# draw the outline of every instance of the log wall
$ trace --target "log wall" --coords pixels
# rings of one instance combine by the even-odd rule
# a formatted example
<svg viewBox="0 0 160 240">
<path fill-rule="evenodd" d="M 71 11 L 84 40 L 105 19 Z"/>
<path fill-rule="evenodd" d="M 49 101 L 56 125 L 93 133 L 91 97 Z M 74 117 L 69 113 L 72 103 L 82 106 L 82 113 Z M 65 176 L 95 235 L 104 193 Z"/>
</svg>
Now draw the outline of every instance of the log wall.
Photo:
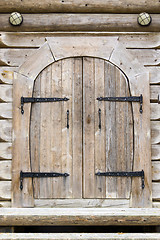
<svg viewBox="0 0 160 240">
<path fill-rule="evenodd" d="M 17 69 L 25 60 L 29 56 L 33 54 L 45 41 L 45 37 L 59 35 L 62 33 L 1 33 L 0 38 L 0 170 L 0 207 L 11 207 L 11 174 L 12 152 L 12 93 L 13 71 Z M 142 33 L 144 34 L 137 33 L 131 34 L 117 34 L 124 43 L 128 52 L 130 52 L 148 69 L 150 76 L 150 89 L 151 113 L 152 155 L 153 181 L 153 207 L 160 207 L 160 134 L 160 104 L 158 104 L 158 94 L 160 94 L 160 33 Z M 116 33 L 92 33 L 92 35 L 116 35 Z M 70 33 L 64 33 L 67 35 L 73 35 Z M 84 35 L 89 35 L 89 32 Z M 78 35 L 79 33 L 73 33 Z"/>
</svg>

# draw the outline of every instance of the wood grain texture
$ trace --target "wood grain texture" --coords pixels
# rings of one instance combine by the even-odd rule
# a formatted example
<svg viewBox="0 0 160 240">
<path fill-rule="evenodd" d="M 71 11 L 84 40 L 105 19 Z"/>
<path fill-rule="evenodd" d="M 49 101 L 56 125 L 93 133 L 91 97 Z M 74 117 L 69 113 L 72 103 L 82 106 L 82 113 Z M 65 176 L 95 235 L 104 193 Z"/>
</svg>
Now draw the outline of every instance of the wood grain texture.
<svg viewBox="0 0 160 240">
<path fill-rule="evenodd" d="M 12 119 L 12 103 L 0 103 L 0 119 Z"/>
<path fill-rule="evenodd" d="M 129 200 L 125 199 L 85 199 L 36 199 L 35 202 L 35 207 L 40 208 L 49 208 L 47 207 L 54 208 L 92 208 L 96 207 L 105 208 L 128 208 L 129 206 Z"/>
<path fill-rule="evenodd" d="M 5 84 L 12 84 L 13 80 L 13 71 L 16 70 L 16 67 L 0 67 L 0 83 Z"/>
<path fill-rule="evenodd" d="M 160 142 L 160 121 L 151 121 L 151 143 L 154 144 L 159 144 Z"/>
<path fill-rule="evenodd" d="M 156 145 L 152 145 L 151 152 L 151 159 L 154 160 L 160 160 L 160 145 L 158 144 Z"/>
<path fill-rule="evenodd" d="M 0 102 L 12 102 L 12 85 L 2 84 L 0 84 Z"/>
<path fill-rule="evenodd" d="M 146 28 L 141 27 L 137 22 L 137 14 L 96 14 L 70 14 L 66 13 L 65 15 L 60 13 L 54 14 L 23 14 L 23 18 L 24 20 L 22 25 L 15 29 L 15 27 L 10 24 L 8 20 L 10 14 L 1 14 L 0 17 L 1 26 L 0 27 L 0 31 L 9 32 L 16 32 L 14 31 L 23 32 L 42 32 L 47 31 L 45 32 L 67 31 L 101 31 L 106 32 L 104 31 L 120 32 L 124 31 L 129 32 L 159 32 L 160 19 L 158 14 L 152 14 L 152 23 Z"/>
<path fill-rule="evenodd" d="M 62 226 L 81 225 L 85 226 L 90 225 L 107 225 L 136 225 L 134 226 L 143 225 L 158 225 L 160 220 L 160 209 L 156 208 L 152 209 L 153 208 L 125 208 L 127 209 L 121 208 L 71 208 L 18 208 L 2 208 L 0 212 L 0 226 L 12 226 L 16 225 L 19 226 L 23 224 L 23 226 L 31 225 L 40 226 L 56 226 L 60 225 Z"/>
<path fill-rule="evenodd" d="M 160 181 L 160 161 L 152 161 L 152 180 L 156 181 Z"/>
<path fill-rule="evenodd" d="M 0 141 L 3 142 L 12 142 L 12 121 L 10 120 L 0 120 Z"/>
<path fill-rule="evenodd" d="M 160 187 L 160 183 L 158 182 L 153 182 L 152 185 L 152 190 L 153 188 L 152 193 L 152 197 L 154 201 L 157 201 L 158 200 L 159 202 L 160 198 L 160 193 L 159 189 Z"/>
<path fill-rule="evenodd" d="M 11 206 L 11 201 L 0 201 L 0 208 L 10 208 Z"/>
<path fill-rule="evenodd" d="M 132 240 L 130 239 L 135 240 L 159 240 L 160 236 L 160 233 L 106 233 L 108 234 L 104 233 L 1 233 L 0 235 L 0 239 L 7 240 L 64 240 L 68 239 L 69 240 L 91 240 L 89 239 L 96 240 Z"/>
<path fill-rule="evenodd" d="M 150 82 L 150 84 L 159 84 L 160 82 L 160 76 L 159 78 L 160 74 L 160 67 L 158 66 L 156 67 L 147 67 L 147 70 L 149 70 Z"/>
<path fill-rule="evenodd" d="M 7 180 L 11 180 L 11 161 L 0 161 L 0 180 L 4 180 L 2 181 Z"/>
<path fill-rule="evenodd" d="M 8 160 L 12 159 L 12 143 L 10 143 L 0 142 L 0 159 L 4 159 Z"/>
<path fill-rule="evenodd" d="M 11 181 L 0 181 L 0 200 L 10 200 L 11 198 Z"/>
<path fill-rule="evenodd" d="M 152 103 L 150 104 L 151 108 L 151 120 L 155 120 L 153 121 L 157 120 L 160 120 L 160 104 L 156 103 Z"/>
<path fill-rule="evenodd" d="M 114 2 L 112 1 L 106 0 L 105 2 L 96 0 L 93 1 L 89 0 L 86 4 L 86 0 L 68 0 L 64 2 L 61 2 L 57 0 L 52 1 L 48 0 L 44 2 L 42 0 L 38 1 L 34 1 L 32 0 L 28 2 L 26 0 L 23 4 L 17 0 L 15 0 L 13 4 L 8 0 L 6 0 L 5 5 L 4 5 L 2 0 L 1 0 L 0 5 L 0 12 L 7 13 L 12 12 L 16 10 L 21 12 L 22 13 L 43 13 L 49 12 L 47 13 L 56 12 L 82 12 L 95 13 L 93 12 L 102 13 L 137 13 L 147 11 L 145 12 L 154 13 L 160 13 L 159 8 L 159 1 L 156 0 L 153 2 L 150 0 L 146 2 L 145 0 L 141 0 L 136 3 L 132 0 L 127 0 L 125 3 L 122 1 L 115 0 Z"/>
<path fill-rule="evenodd" d="M 150 97 L 151 101 L 156 102 L 158 102 L 158 95 L 160 92 L 160 85 L 151 85 L 150 88 Z"/>
</svg>

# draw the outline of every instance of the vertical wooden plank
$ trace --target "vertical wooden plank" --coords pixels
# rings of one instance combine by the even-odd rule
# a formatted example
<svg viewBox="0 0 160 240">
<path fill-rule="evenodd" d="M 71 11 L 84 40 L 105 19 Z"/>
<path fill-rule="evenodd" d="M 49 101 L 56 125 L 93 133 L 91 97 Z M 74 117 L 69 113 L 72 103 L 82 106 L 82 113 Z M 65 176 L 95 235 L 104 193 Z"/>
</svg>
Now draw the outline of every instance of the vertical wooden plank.
<svg viewBox="0 0 160 240">
<path fill-rule="evenodd" d="M 30 112 L 31 104 L 24 104 L 24 115 L 21 114 L 21 96 L 26 96 L 31 97 L 33 88 L 33 81 L 24 76 L 20 74 L 14 74 L 13 90 L 13 128 L 13 154 L 12 169 L 13 167 L 12 174 L 12 206 L 17 207 L 33 207 L 33 196 L 32 179 L 23 179 L 23 191 L 20 190 L 20 171 L 31 171 L 30 162 L 30 155 L 29 134 L 30 116 Z"/>
<path fill-rule="evenodd" d="M 83 82 L 82 75 L 82 58 L 75 58 L 74 61 L 73 81 L 72 83 L 73 87 L 72 96 L 72 117 L 73 125 L 72 129 L 73 133 L 73 161 L 73 198 L 82 198 L 82 80 Z"/>
<path fill-rule="evenodd" d="M 37 104 L 32 104 L 31 109 L 31 114 L 30 133 L 30 141 L 31 159 L 31 170 L 34 172 L 40 172 L 40 161 L 39 163 L 40 155 L 40 121 L 41 107 L 41 103 L 35 103 Z M 40 87 L 41 81 L 41 75 L 40 75 L 36 78 L 33 91 L 33 97 L 41 97 L 41 85 Z M 40 179 L 38 178 L 34 178 L 33 181 L 34 198 L 38 198 L 40 194 Z"/>
<path fill-rule="evenodd" d="M 95 142 L 95 132 L 94 125 L 95 117 L 94 119 L 95 105 L 95 67 L 95 63 L 93 58 L 85 57 L 83 59 L 83 185 L 84 183 L 83 190 L 83 197 L 86 198 L 94 198 L 95 196 L 95 165 L 94 161 L 95 157 L 95 148 L 94 150 Z"/>
<path fill-rule="evenodd" d="M 105 143 L 105 109 L 104 105 L 105 105 L 104 101 L 98 101 L 97 98 L 103 96 L 104 96 L 104 60 L 100 59 L 96 58 L 98 59 L 95 59 L 95 147 L 94 145 L 95 151 L 95 173 L 100 171 L 101 172 L 105 172 L 106 168 Z M 98 198 L 105 198 L 106 192 L 106 180 L 104 176 L 96 176 L 95 179 L 95 197 Z"/>
<path fill-rule="evenodd" d="M 105 102 L 105 115 L 106 135 L 106 170 L 107 172 L 112 171 L 117 171 L 117 164 L 116 162 L 117 158 L 116 145 L 118 140 L 116 137 L 116 103 L 114 102 Z M 115 81 L 116 77 L 116 73 L 115 70 L 111 64 L 105 61 L 104 69 L 105 79 L 104 96 L 110 96 L 108 97 L 114 96 L 116 95 L 116 91 L 115 86 L 116 82 Z M 106 177 L 106 197 L 109 198 L 116 198 L 117 194 L 117 178 L 115 177 Z"/>
<path fill-rule="evenodd" d="M 62 171 L 62 103 L 60 102 L 56 102 L 52 104 L 51 113 L 51 117 L 50 115 L 51 121 L 50 126 L 50 130 L 52 134 L 51 137 L 51 160 L 52 164 L 51 169 L 53 172 L 57 172 L 61 173 Z M 52 84 L 51 88 L 52 96 L 55 97 L 62 97 L 62 61 L 59 61 L 51 65 L 52 69 Z M 53 178 L 52 181 L 52 198 L 61 198 L 62 196 L 61 192 L 62 190 L 62 186 L 63 180 L 60 176 L 60 178 Z"/>
<path fill-rule="evenodd" d="M 50 148 L 51 131 L 50 130 L 50 117 L 51 113 L 50 111 L 50 107 L 52 103 L 44 102 L 46 103 L 41 103 L 40 125 L 40 155 L 39 159 L 40 163 L 39 162 L 40 168 L 40 172 L 49 172 L 50 170 L 51 165 Z M 49 66 L 44 70 L 42 71 L 40 80 L 41 80 L 40 86 L 41 90 L 41 97 L 45 98 L 46 97 L 50 97 L 51 95 L 51 67 Z M 43 198 L 49 198 L 52 196 L 51 179 L 52 178 L 40 178 L 40 197 Z"/>
<path fill-rule="evenodd" d="M 71 198 L 72 196 L 72 186 L 73 174 L 72 163 L 73 159 L 72 152 L 72 88 L 73 68 L 73 58 L 69 58 L 62 61 L 62 97 L 66 97 L 69 98 L 69 101 L 65 102 L 62 103 L 62 120 L 61 118 L 62 124 L 62 172 L 70 174 L 69 175 L 69 176 L 63 178 L 62 187 L 62 193 L 61 193 L 64 198 Z M 67 111 L 69 111 L 69 126 L 67 129 Z"/>
</svg>

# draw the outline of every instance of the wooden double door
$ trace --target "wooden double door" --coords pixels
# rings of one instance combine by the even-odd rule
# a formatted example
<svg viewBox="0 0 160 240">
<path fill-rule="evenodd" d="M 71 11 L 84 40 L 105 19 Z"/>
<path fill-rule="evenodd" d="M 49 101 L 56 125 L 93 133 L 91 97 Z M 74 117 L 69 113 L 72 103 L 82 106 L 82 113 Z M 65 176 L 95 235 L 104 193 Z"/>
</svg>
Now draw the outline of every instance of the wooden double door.
<svg viewBox="0 0 160 240">
<path fill-rule="evenodd" d="M 78 199 L 83 198 L 130 198 L 131 190 L 131 177 L 112 177 L 95 175 L 99 172 L 127 171 L 133 171 L 134 155 L 134 132 L 132 102 L 121 102 L 101 101 L 96 98 L 103 97 L 126 97 L 130 96 L 130 87 L 127 79 L 123 73 L 115 66 L 109 62 L 102 59 L 89 57 L 79 57 L 60 60 L 50 65 L 42 71 L 36 79 L 33 90 L 33 97 L 52 98 L 50 97 L 67 98 L 70 100 L 65 101 L 38 103 L 33 103 L 31 107 L 30 120 L 30 150 L 31 172 L 48 172 L 67 173 L 69 176 L 42 178 L 33 178 L 33 190 L 35 199 L 48 198 L 46 199 L 59 198 L 74 198 Z"/>
</svg>

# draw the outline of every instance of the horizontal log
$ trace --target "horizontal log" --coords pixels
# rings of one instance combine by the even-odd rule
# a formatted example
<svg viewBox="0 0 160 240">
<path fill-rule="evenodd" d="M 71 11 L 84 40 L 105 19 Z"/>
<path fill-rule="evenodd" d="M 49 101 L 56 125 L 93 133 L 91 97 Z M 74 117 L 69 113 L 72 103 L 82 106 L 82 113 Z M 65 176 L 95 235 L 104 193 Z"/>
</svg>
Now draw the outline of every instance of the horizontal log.
<svg viewBox="0 0 160 240">
<path fill-rule="evenodd" d="M 150 88 L 150 97 L 151 101 L 156 102 L 158 102 L 158 94 L 160 94 L 160 85 L 151 85 Z"/>
<path fill-rule="evenodd" d="M 90 208 L 97 207 L 104 208 L 108 207 L 113 208 L 125 208 L 129 207 L 129 200 L 125 199 L 86 199 L 35 199 L 35 207 L 42 208 L 50 207 L 50 208 L 54 207 L 59 208 L 83 208 Z"/>
<path fill-rule="evenodd" d="M 10 120 L 0 120 L 0 141 L 11 142 L 12 140 L 12 121 Z"/>
<path fill-rule="evenodd" d="M 4 12 L 6 13 L 14 11 L 19 11 L 25 13 L 34 13 L 57 12 L 85 12 L 92 13 L 96 12 L 98 13 L 102 12 L 111 13 L 137 13 L 147 11 L 145 12 L 154 13 L 160 13 L 159 6 L 160 8 L 159 1 L 157 0 L 148 0 L 147 2 L 144 0 L 140 0 L 136 2 L 133 0 L 126 0 L 125 2 L 116 0 L 112 1 L 108 0 L 103 1 L 97 0 L 88 0 L 87 2 L 84 0 L 69 0 L 63 1 L 53 0 L 55 1 L 49 0 L 43 1 L 41 0 L 37 1 L 39 0 L 33 1 L 35 0 L 26 1 L 22 2 L 17 0 L 14 0 L 14 2 L 10 2 L 9 0 L 5 0 L 5 5 L 3 1 L 4 0 L 0 0 L 0 12 Z"/>
<path fill-rule="evenodd" d="M 11 180 L 11 161 L 0 161 L 0 180 Z"/>
<path fill-rule="evenodd" d="M 144 66 L 149 65 L 156 66 L 160 64 L 160 50 L 158 49 L 129 49 L 127 51 L 135 58 L 137 58 L 141 64 L 142 63 Z"/>
<path fill-rule="evenodd" d="M 147 70 L 149 70 L 150 82 L 150 84 L 160 84 L 160 66 L 156 67 L 147 67 Z"/>
<path fill-rule="evenodd" d="M 159 32 L 160 18 L 159 14 L 152 14 L 152 23 L 147 27 L 141 27 L 137 22 L 137 14 L 78 14 L 31 14 L 23 14 L 23 18 L 24 20 L 22 25 L 17 27 L 12 26 L 9 22 L 8 19 L 10 15 L 8 14 L 0 14 L 0 31 L 15 32 L 41 32 L 45 31 L 45 32 L 68 31 L 95 31 L 100 32 L 104 31 L 123 32 Z"/>
<path fill-rule="evenodd" d="M 12 102 L 13 98 L 12 100 L 12 85 L 2 84 L 0 84 L 0 102 Z"/>
<path fill-rule="evenodd" d="M 160 104 L 156 103 L 152 103 L 150 104 L 151 108 L 151 120 L 160 120 Z"/>
<path fill-rule="evenodd" d="M 2 239 L 5 240 L 67 240 L 65 239 L 72 240 L 118 240 L 144 240 L 159 240 L 160 238 L 160 233 L 106 233 L 108 234 L 104 233 L 1 233 L 0 236 L 0 240 Z"/>
<path fill-rule="evenodd" d="M 151 152 L 151 159 L 154 160 L 160 160 L 160 145 L 156 144 L 158 145 L 152 145 Z"/>
<path fill-rule="evenodd" d="M 23 226 L 30 225 L 41 226 L 45 225 L 46 226 L 71 225 L 77 226 L 80 225 L 86 226 L 87 225 L 147 225 L 155 225 L 159 224 L 160 218 L 160 209 L 155 209 L 150 208 L 146 209 L 138 208 L 131 209 L 131 208 L 98 208 L 45 208 L 2 208 L 0 212 L 0 226 Z"/>
<path fill-rule="evenodd" d="M 152 180 L 157 181 L 159 181 L 160 179 L 160 161 L 152 161 Z M 160 192 L 160 189 L 159 190 Z"/>
<path fill-rule="evenodd" d="M 0 67 L 0 83 L 5 84 L 12 84 L 13 82 L 13 73 L 16 69 L 16 67 Z"/>
<path fill-rule="evenodd" d="M 152 144 L 156 144 L 160 143 L 160 121 L 151 121 L 151 142 Z"/>
<path fill-rule="evenodd" d="M 58 32 L 50 32 L 44 33 L 40 32 L 38 33 L 34 32 L 30 33 L 11 33 L 13 32 L 5 33 L 1 32 L 0 37 L 0 47 L 3 48 L 11 47 L 22 48 L 34 48 L 42 46 L 45 42 L 45 38 L 48 37 L 65 36 L 69 36 L 71 37 L 76 35 L 77 36 L 82 35 L 82 33 L 62 32 L 64 33 Z M 112 32 L 95 32 L 89 33 L 91 32 L 89 32 L 83 33 L 83 37 L 84 36 L 116 36 L 114 35 L 120 36 L 119 40 L 125 44 L 126 48 L 134 48 L 144 49 L 149 48 L 154 49 L 152 48 L 159 49 L 160 47 L 160 34 L 158 33 L 133 33 L 131 34 L 122 32 L 117 34 L 118 33 Z"/>
<path fill-rule="evenodd" d="M 12 143 L 8 143 L 0 142 L 0 159 L 7 159 L 8 160 L 12 159 Z"/>
<path fill-rule="evenodd" d="M 0 181 L 0 200 L 11 200 L 11 181 Z"/>
<path fill-rule="evenodd" d="M 11 206 L 11 201 L 0 201 L 0 208 L 10 208 Z"/>
<path fill-rule="evenodd" d="M 160 201 L 160 182 L 153 182 L 152 185 L 152 199 L 155 201 Z"/>
<path fill-rule="evenodd" d="M 11 119 L 12 117 L 12 103 L 0 103 L 0 119 Z"/>
<path fill-rule="evenodd" d="M 30 56 L 34 53 L 35 49 L 0 49 L 0 66 L 4 66 L 19 67 L 26 59 L 26 58 Z"/>
</svg>

